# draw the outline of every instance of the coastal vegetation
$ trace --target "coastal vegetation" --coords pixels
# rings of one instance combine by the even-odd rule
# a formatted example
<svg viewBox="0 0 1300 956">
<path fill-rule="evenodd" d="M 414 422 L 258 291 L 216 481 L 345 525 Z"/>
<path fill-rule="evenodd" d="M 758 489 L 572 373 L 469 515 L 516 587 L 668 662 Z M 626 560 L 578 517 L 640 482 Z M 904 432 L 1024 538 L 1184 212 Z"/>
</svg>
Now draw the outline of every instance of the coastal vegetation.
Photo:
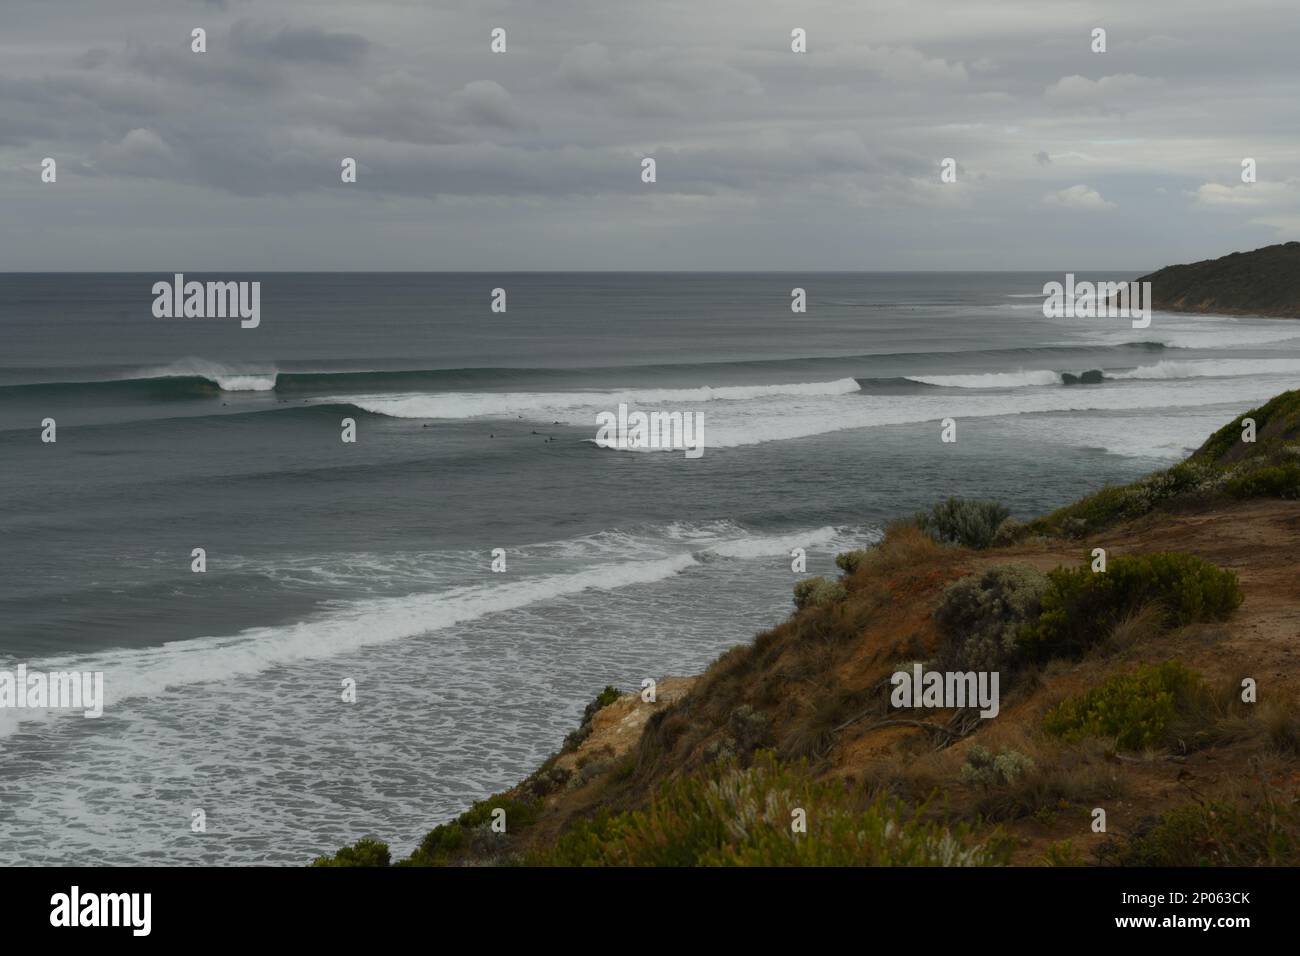
<svg viewBox="0 0 1300 956">
<path fill-rule="evenodd" d="M 864 799 L 862 792 L 840 782 L 815 780 L 804 763 L 783 763 L 765 751 L 747 768 L 730 761 L 714 764 L 702 773 L 665 783 L 644 809 L 611 813 L 604 810 L 576 823 L 551 847 L 535 851 L 525 862 L 534 865 L 581 866 L 780 866 L 803 865 L 846 866 L 980 866 L 1004 864 L 1010 856 L 1007 841 L 995 832 L 977 840 L 970 826 L 946 827 L 926 819 L 922 809 L 910 808 L 890 798 Z M 814 820 L 816 837 L 810 840 L 800 824 Z"/>
<path fill-rule="evenodd" d="M 997 501 L 950 498 L 933 506 L 929 512 L 918 513 L 914 519 L 916 525 L 942 543 L 951 543 L 974 549 L 983 549 L 992 545 L 1000 527 L 1010 516 L 1010 510 Z"/>
<path fill-rule="evenodd" d="M 1160 623 L 1168 628 L 1227 618 L 1244 600 L 1235 574 L 1190 554 L 1175 552 L 1125 556 L 1114 558 L 1104 572 L 1098 573 L 1089 566 L 1053 569 L 1040 599 L 1040 611 L 1036 619 L 1022 626 L 1017 636 L 1020 646 L 1039 659 L 1057 656 L 1077 656 L 1110 635 L 1116 626 L 1148 606 L 1155 608 Z"/>
<path fill-rule="evenodd" d="M 606 687 L 559 752 L 522 783 L 430 831 L 401 865 L 1300 865 L 1299 686 L 1288 670 L 1296 597 L 1278 594 L 1300 571 L 1300 518 L 1292 502 L 1300 491 L 1300 392 L 1287 392 L 1222 426 L 1186 461 L 1130 485 L 1106 489 L 1024 525 L 996 502 L 951 500 L 888 527 L 877 544 L 837 556 L 838 576 L 810 576 L 797 583 L 791 616 L 720 657 L 679 696 L 654 703 Z M 890 674 L 917 664 L 944 671 L 1001 673 L 1001 714 L 985 721 L 968 707 L 900 712 L 889 704 Z M 314 861 L 321 866 L 390 866 L 389 847 L 369 838 Z M 633 739 L 618 738 L 612 728 L 637 716 L 644 722 Z M 1107 810 L 1108 830 L 1091 828 L 1096 808 Z M 1255 442 L 1242 441 L 1245 418 L 1255 419 Z M 1094 549 L 1112 552 L 1099 566 Z"/>
<path fill-rule="evenodd" d="M 1221 427 L 1190 457 L 1176 465 L 1126 485 L 1106 487 L 1028 524 L 1032 533 L 1080 537 L 1158 512 L 1174 512 L 1237 500 L 1260 498 L 1300 499 L 1300 389 L 1283 393 Z M 1247 419 L 1253 423 L 1253 441 L 1242 440 L 1248 433 Z"/>
<path fill-rule="evenodd" d="M 1300 242 L 1293 241 L 1194 263 L 1169 266 L 1136 281 L 1151 281 L 1153 307 L 1158 310 L 1300 318 Z"/>
</svg>

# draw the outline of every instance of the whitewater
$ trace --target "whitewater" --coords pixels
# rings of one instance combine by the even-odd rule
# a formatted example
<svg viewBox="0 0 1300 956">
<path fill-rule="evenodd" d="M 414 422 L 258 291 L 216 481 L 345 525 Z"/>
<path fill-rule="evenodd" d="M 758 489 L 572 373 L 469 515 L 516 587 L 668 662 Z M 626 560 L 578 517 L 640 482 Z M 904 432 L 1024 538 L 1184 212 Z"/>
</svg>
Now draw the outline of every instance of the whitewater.
<svg viewBox="0 0 1300 956">
<path fill-rule="evenodd" d="M 104 673 L 104 717 L 0 712 L 0 822 L 31 837 L 23 849 L 0 847 L 0 864 L 86 861 L 296 865 L 367 833 L 389 841 L 399 855 L 433 825 L 515 782 L 559 746 L 595 693 L 700 669 L 789 614 L 793 584 L 811 575 L 837 575 L 836 554 L 873 543 L 888 523 L 949 496 L 999 498 L 1021 519 L 1176 461 L 1219 425 L 1300 380 L 1300 325 L 1158 314 L 1149 330 L 1045 320 L 1027 297 L 1045 281 L 1038 275 L 840 275 L 809 278 L 811 311 L 791 319 L 788 276 L 514 276 L 509 314 L 482 315 L 482 276 L 268 277 L 260 327 L 152 322 L 131 276 L 0 277 L 0 314 L 10 346 L 0 365 L 0 665 Z M 707 446 L 701 459 L 596 448 L 597 416 L 625 404 L 636 411 L 703 414 Z M 196 806 L 207 810 L 208 834 L 198 840 L 187 825 Z M 40 442 L 40 422 L 57 419 L 58 443 Z M 957 443 L 941 442 L 941 422 L 955 419 Z M 190 570 L 194 548 L 206 549 L 206 572 Z M 355 420 L 355 443 L 341 442 L 343 419 Z"/>
</svg>

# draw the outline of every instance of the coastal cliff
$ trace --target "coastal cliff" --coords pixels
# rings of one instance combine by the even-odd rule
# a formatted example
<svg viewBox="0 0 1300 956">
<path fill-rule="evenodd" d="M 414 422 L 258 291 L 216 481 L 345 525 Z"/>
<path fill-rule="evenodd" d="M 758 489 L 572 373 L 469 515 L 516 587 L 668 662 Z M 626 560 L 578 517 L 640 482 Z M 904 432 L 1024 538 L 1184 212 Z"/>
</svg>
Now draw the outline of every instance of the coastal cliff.
<svg viewBox="0 0 1300 956">
<path fill-rule="evenodd" d="M 1223 425 L 1188 460 L 1129 485 L 1107 487 L 1051 514 L 1021 523 L 994 502 L 952 500 L 890 526 L 879 545 L 839 556 L 840 575 L 800 580 L 790 618 L 718 658 L 702 675 L 660 681 L 654 699 L 606 688 L 557 754 L 520 784 L 430 831 L 404 865 L 1235 865 L 1300 864 L 1300 678 L 1300 391 L 1291 391 Z M 997 716 L 980 716 L 979 706 L 899 707 L 897 675 L 918 669 L 1000 675 Z M 390 853 L 379 838 L 366 838 L 315 865 L 390 865 Z"/>
<path fill-rule="evenodd" d="M 1265 247 L 1248 252 L 1236 252 L 1216 259 L 1166 267 L 1136 280 L 1152 282 L 1153 308 L 1161 310 L 1234 315 L 1250 315 L 1286 318 L 1300 318 L 1300 242 L 1294 241 Z"/>
</svg>

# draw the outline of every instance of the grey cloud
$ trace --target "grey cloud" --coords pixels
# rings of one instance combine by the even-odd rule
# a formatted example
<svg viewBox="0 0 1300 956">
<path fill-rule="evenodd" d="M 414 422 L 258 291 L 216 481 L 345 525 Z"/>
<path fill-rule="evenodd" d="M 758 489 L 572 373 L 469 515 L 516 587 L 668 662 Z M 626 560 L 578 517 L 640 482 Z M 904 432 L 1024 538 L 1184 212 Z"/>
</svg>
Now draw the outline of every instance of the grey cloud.
<svg viewBox="0 0 1300 956">
<path fill-rule="evenodd" d="M 112 52 L 99 46 L 88 50 L 76 58 L 75 63 L 85 69 L 96 69 L 108 63 L 112 58 Z"/>
<path fill-rule="evenodd" d="M 172 149 L 156 131 L 143 128 L 137 128 L 129 131 L 120 141 L 101 144 L 94 154 L 93 169 L 134 176 L 165 176 L 171 174 L 176 168 L 177 157 Z"/>
<path fill-rule="evenodd" d="M 529 122 L 508 91 L 497 82 L 490 80 L 479 80 L 467 84 L 449 98 L 450 108 L 459 121 L 475 126 L 494 126 L 515 129 L 527 126 Z"/>
<path fill-rule="evenodd" d="M 229 36 L 231 48 L 239 55 L 250 58 L 265 58 L 275 61 L 352 65 L 360 61 L 370 47 L 369 41 L 356 33 L 330 32 L 312 27 L 293 27 L 286 25 L 270 25 L 244 19 L 237 22 L 231 27 Z"/>
<path fill-rule="evenodd" d="M 505 130 L 526 130 L 534 124 L 505 87 L 493 80 L 473 81 L 443 96 L 432 94 L 427 81 L 412 75 L 404 74 L 385 77 L 376 83 L 354 91 L 350 99 L 313 94 L 302 103 L 304 111 L 318 125 L 336 129 L 350 137 L 370 138 L 412 144 L 446 144 L 475 139 L 467 130 L 484 127 Z"/>
<path fill-rule="evenodd" d="M 1054 107 L 1080 109 L 1119 111 L 1135 107 L 1140 99 L 1158 90 L 1163 84 L 1160 79 L 1132 74 L 1121 74 L 1107 75 L 1095 80 L 1076 74 L 1060 78 L 1045 90 L 1044 99 Z"/>
<path fill-rule="evenodd" d="M 173 203 L 226 228 L 180 236 L 195 259 L 226 254 L 218 236 L 274 237 L 287 266 L 332 260 L 331 229 L 356 237 L 360 267 L 420 266 L 420 246 L 444 250 L 443 268 L 475 267 L 471 250 L 491 248 L 502 264 L 618 267 L 618 256 L 653 233 L 657 258 L 636 267 L 747 267 L 786 262 L 830 268 L 1026 268 L 1175 262 L 1194 243 L 1243 247 L 1295 236 L 1300 226 L 1288 184 L 1300 176 L 1300 78 L 1292 65 L 1300 29 L 1264 0 L 1242 0 L 1232 12 L 1209 0 L 1155 0 L 1122 9 L 1103 4 L 1091 17 L 1037 0 L 898 5 L 882 18 L 847 0 L 826 0 L 795 15 L 770 13 L 741 0 L 614 5 L 590 0 L 431 5 L 400 0 L 270 0 L 161 6 L 152 0 L 67 0 L 8 9 L 0 49 L 0 171 L 7 201 L 0 246 L 11 269 L 65 256 L 39 244 L 103 222 L 123 236 L 108 252 L 87 241 L 83 267 L 124 263 L 158 245 L 151 232 Z M 31 171 L 45 154 L 59 158 L 60 184 L 77 186 L 77 204 L 51 204 Z M 1241 155 L 1260 158 L 1261 189 L 1233 191 Z M 939 186 L 936 162 L 947 155 L 959 160 L 959 183 Z M 362 174 L 355 187 L 338 182 L 340 158 L 355 156 Z M 511 52 L 490 54 L 488 30 L 507 26 Z M 809 29 L 809 53 L 789 52 L 789 28 Z M 659 182 L 641 184 L 639 162 L 647 154 L 657 158 Z M 1088 51 L 1093 25 L 1107 26 L 1109 53 Z M 189 30 L 208 28 L 208 53 L 190 53 Z M 1054 216 L 1069 216 L 1070 230 L 1044 228 Z"/>
<path fill-rule="evenodd" d="M 95 140 L 106 138 L 118 130 L 123 121 L 137 125 L 146 118 L 166 110 L 166 99 L 161 90 L 121 77 L 101 79 L 75 74 L 33 78 L 13 78 L 0 76 L 0 102 L 5 104 L 6 121 L 0 125 L 0 137 L 18 145 L 42 139 L 66 146 L 69 142 L 66 131 L 72 127 L 80 137 Z"/>
<path fill-rule="evenodd" d="M 580 44 L 564 54 L 555 72 L 565 87 L 582 94 L 613 100 L 623 108 L 647 115 L 667 115 L 686 114 L 701 107 L 701 97 L 710 99 L 729 96 L 756 97 L 762 94 L 763 86 L 752 73 L 727 63 L 727 57 L 719 52 L 703 49 L 637 49 L 614 52 L 600 42 Z"/>
<path fill-rule="evenodd" d="M 242 94 L 263 94 L 282 87 L 287 83 L 282 62 L 230 57 L 222 54 L 210 38 L 207 53 L 194 53 L 187 47 L 169 47 L 131 42 L 123 55 L 125 67 L 132 72 L 161 82 L 180 83 L 209 90 L 215 87 L 225 87 Z"/>
</svg>

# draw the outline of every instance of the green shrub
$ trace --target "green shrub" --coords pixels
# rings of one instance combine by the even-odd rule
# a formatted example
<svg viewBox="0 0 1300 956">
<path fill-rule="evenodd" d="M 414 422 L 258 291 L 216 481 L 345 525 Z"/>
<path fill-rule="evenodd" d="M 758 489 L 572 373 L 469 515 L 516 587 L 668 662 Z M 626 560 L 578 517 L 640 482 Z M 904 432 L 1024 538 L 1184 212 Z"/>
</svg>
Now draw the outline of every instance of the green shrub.
<svg viewBox="0 0 1300 956">
<path fill-rule="evenodd" d="M 1119 522 L 1138 518 L 1173 500 L 1188 497 L 1209 497 L 1220 491 L 1225 480 L 1225 470 L 1219 466 L 1189 459 L 1170 468 L 1144 477 L 1127 485 L 1106 487 L 1031 523 L 1031 529 L 1080 537 L 1111 526 Z"/>
<path fill-rule="evenodd" d="M 837 567 L 841 569 L 846 575 L 852 575 L 861 565 L 869 552 L 865 549 L 857 549 L 850 551 L 838 554 L 835 559 Z"/>
<path fill-rule="evenodd" d="M 541 800 L 515 799 L 498 796 L 473 804 L 471 808 L 450 823 L 439 825 L 429 832 L 404 864 L 420 866 L 445 866 L 457 852 L 469 847 L 471 840 L 488 829 L 495 809 L 503 809 L 506 813 L 507 832 L 516 832 L 532 825 L 540 814 L 542 804 Z"/>
<path fill-rule="evenodd" d="M 1199 675 L 1174 660 L 1160 664 L 1141 667 L 1131 674 L 1121 675 L 1082 695 L 1062 702 L 1048 712 L 1043 721 L 1045 731 L 1069 742 L 1076 742 L 1087 737 L 1111 738 L 1119 750 L 1140 750 L 1168 745 L 1171 724 L 1180 713 L 1186 713 L 1205 692 L 1205 683 Z"/>
<path fill-rule="evenodd" d="M 915 519 L 917 525 L 941 543 L 953 543 L 976 549 L 984 549 L 991 545 L 1000 526 L 1010 515 L 1009 510 L 996 501 L 950 498 L 933 506 L 929 512 L 918 513 Z"/>
<path fill-rule="evenodd" d="M 1052 867 L 1078 867 L 1087 865 L 1081 853 L 1069 839 L 1051 843 L 1045 852 L 1040 865 Z"/>
<path fill-rule="evenodd" d="M 1172 810 L 1108 852 L 1104 861 L 1126 866 L 1190 867 L 1195 866 L 1300 866 L 1300 806 L 1293 798 L 1278 800 L 1267 798 L 1254 804 L 1192 803 Z"/>
<path fill-rule="evenodd" d="M 1300 438 L 1300 389 L 1279 394 L 1264 404 L 1241 415 L 1215 432 L 1192 456 L 1192 460 L 1220 463 L 1246 458 L 1258 457 L 1274 451 L 1273 445 Z M 1242 422 L 1246 417 L 1255 420 L 1257 440 L 1254 445 L 1242 442 Z"/>
<path fill-rule="evenodd" d="M 1031 567 L 1023 565 L 1000 565 L 987 569 L 984 573 L 963 578 L 948 587 L 934 617 L 944 637 L 939 651 L 943 669 L 966 671 L 999 671 L 1011 668 L 1019 649 L 1017 637 L 1022 627 L 1039 616 L 1041 598 L 1048 585 L 1048 576 Z"/>
<path fill-rule="evenodd" d="M 744 704 L 730 712 L 728 726 L 735 744 L 734 751 L 741 754 L 750 753 L 766 743 L 770 739 L 772 722 L 770 716 L 762 711 L 756 710 L 748 704 Z"/>
<path fill-rule="evenodd" d="M 824 607 L 843 600 L 847 593 L 842 583 L 818 576 L 800 580 L 793 587 L 793 597 L 796 608 L 800 610 L 811 607 Z"/>
<path fill-rule="evenodd" d="M 1300 465 L 1292 461 L 1283 464 L 1261 467 L 1229 480 L 1226 485 L 1226 491 L 1235 498 L 1275 497 L 1286 498 L 1300 498 Z"/>
<path fill-rule="evenodd" d="M 596 697 L 591 706 L 593 713 L 617 701 L 621 696 L 621 692 L 615 687 L 611 685 L 607 685 L 601 693 Z"/>
<path fill-rule="evenodd" d="M 995 756 L 988 748 L 978 745 L 973 745 L 967 750 L 966 761 L 961 770 L 961 778 L 963 782 L 976 786 L 989 787 L 1014 784 L 1024 776 L 1035 771 L 1035 763 L 1031 758 L 1017 751 L 1004 749 Z"/>
<path fill-rule="evenodd" d="M 1031 530 L 1080 538 L 1123 521 L 1136 519 L 1174 500 L 1212 500 L 1225 494 L 1240 499 L 1263 497 L 1300 498 L 1300 463 L 1297 459 L 1297 442 L 1300 438 L 1300 389 L 1279 394 L 1259 408 L 1252 409 L 1220 428 L 1188 459 L 1166 470 L 1158 472 L 1127 485 L 1108 487 L 1031 522 Z M 1242 421 L 1249 417 L 1256 421 L 1256 442 L 1242 442 Z"/>
<path fill-rule="evenodd" d="M 615 814 L 606 811 L 573 824 L 551 849 L 536 852 L 528 859 L 529 864 L 568 866 L 949 866 L 1000 865 L 1007 862 L 1010 847 L 998 833 L 979 843 L 965 824 L 949 829 L 884 798 L 863 806 L 853 792 L 841 782 L 813 780 L 804 764 L 782 764 L 765 751 L 748 770 L 738 769 L 730 760 L 711 765 L 701 773 L 665 784 L 646 809 Z M 795 809 L 805 810 L 806 833 L 794 833 L 792 823 Z"/>
<path fill-rule="evenodd" d="M 1123 520 L 1139 516 L 1149 510 L 1149 503 L 1138 502 L 1134 493 L 1135 486 L 1107 486 L 1034 522 L 1041 530 L 1060 533 L 1070 537 L 1080 537 Z"/>
<path fill-rule="evenodd" d="M 333 856 L 321 856 L 314 859 L 310 865 L 314 867 L 386 867 L 390 865 L 390 851 L 387 844 L 370 838 L 362 838 L 352 846 L 341 847 Z"/>
<path fill-rule="evenodd" d="M 1006 517 L 998 526 L 993 536 L 992 545 L 998 547 L 1004 547 L 1017 543 L 1029 533 L 1029 526 L 1014 517 Z"/>
<path fill-rule="evenodd" d="M 1058 568 L 1049 573 L 1048 588 L 1042 593 L 1040 618 L 1022 628 L 1018 639 L 1031 655 L 1041 658 L 1077 654 L 1107 637 L 1117 624 L 1150 602 L 1161 607 L 1163 625 L 1172 627 L 1226 618 L 1244 599 L 1235 574 L 1181 551 L 1112 558 L 1105 572 L 1093 573 L 1089 564 L 1075 569 Z"/>
</svg>

